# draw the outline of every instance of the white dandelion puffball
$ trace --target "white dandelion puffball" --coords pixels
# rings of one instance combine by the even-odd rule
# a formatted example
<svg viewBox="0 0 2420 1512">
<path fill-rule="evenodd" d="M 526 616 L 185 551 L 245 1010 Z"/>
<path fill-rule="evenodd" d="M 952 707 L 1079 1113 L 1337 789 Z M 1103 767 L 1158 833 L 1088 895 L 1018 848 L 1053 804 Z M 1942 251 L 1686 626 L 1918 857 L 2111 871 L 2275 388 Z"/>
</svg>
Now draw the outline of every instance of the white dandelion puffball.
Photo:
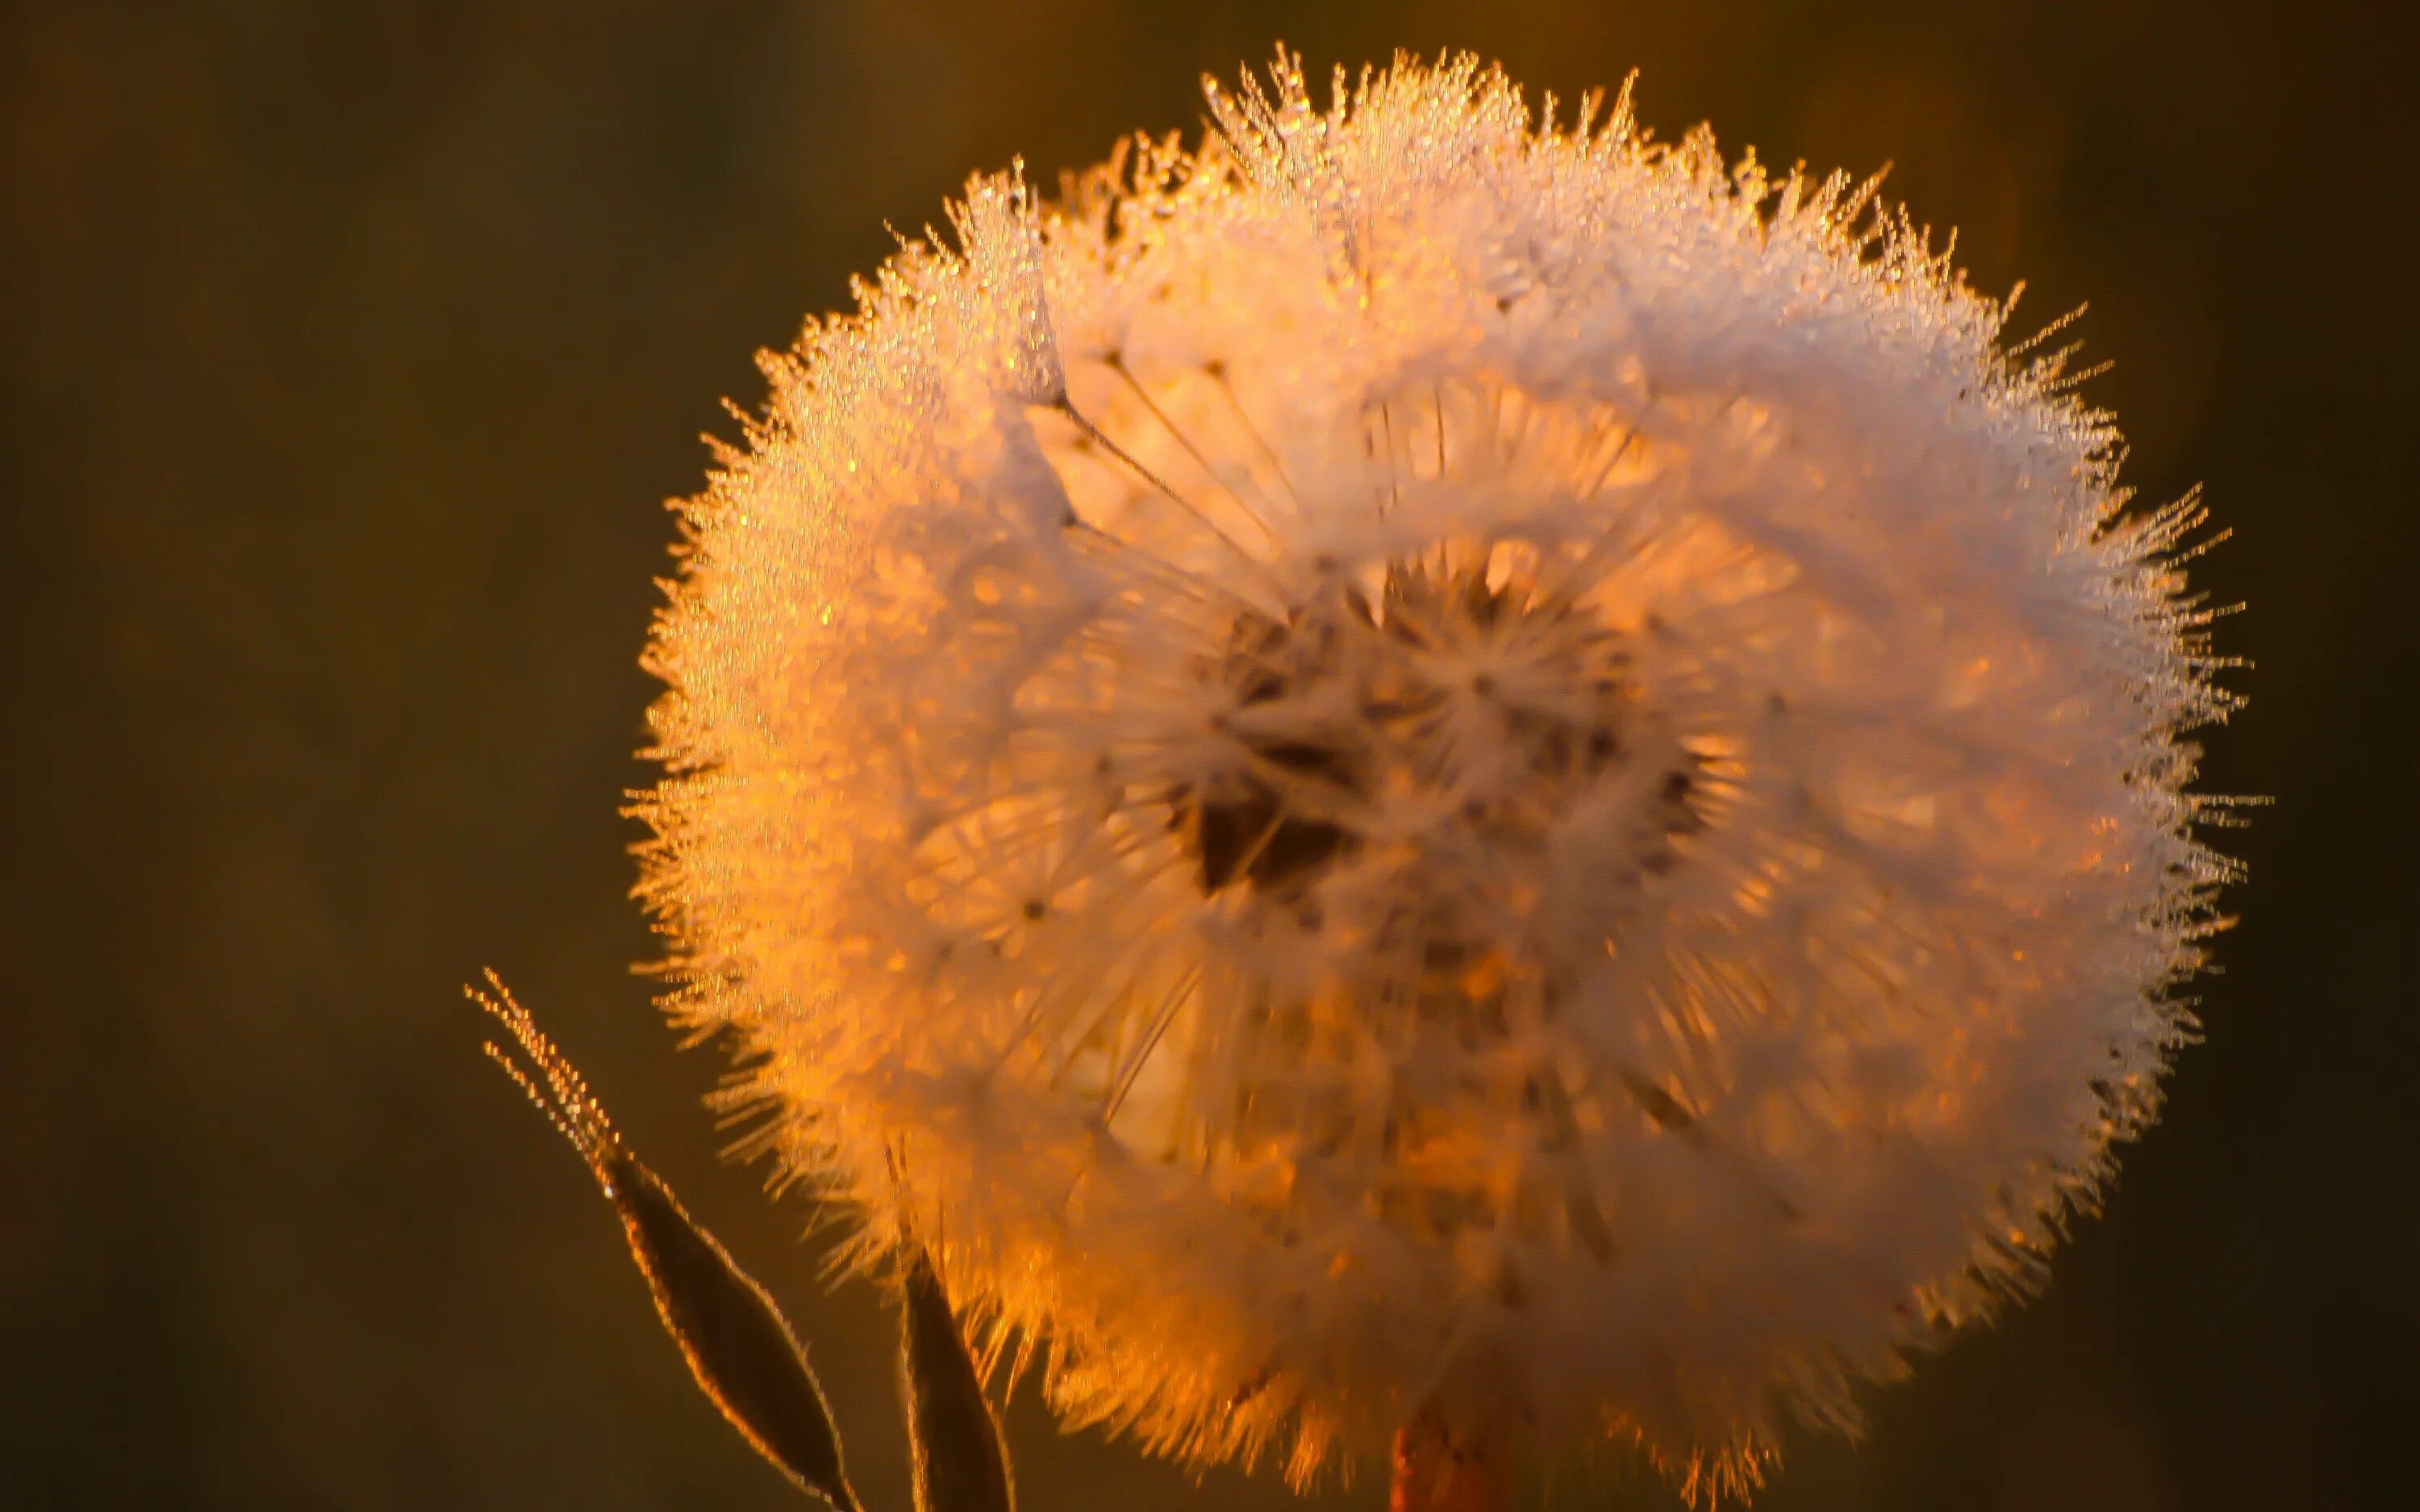
<svg viewBox="0 0 2420 1512">
<path fill-rule="evenodd" d="M 778 1108 L 766 1137 L 788 1169 L 856 1212 L 867 1264 L 906 1233 L 925 1241 L 979 1328 L 1038 1348 L 1053 1403 L 1198 1463 L 1278 1450 L 1297 1478 L 1423 1414 L 1499 1443 L 1633 1442 L 1704 1488 L 1753 1482 L 1785 1414 L 1853 1427 L 1850 1387 L 2030 1284 L 2057 1231 L 2149 1117 L 2225 864 L 2194 839 L 2190 729 L 2226 712 L 2177 548 L 2198 510 L 2126 511 L 2113 430 L 2044 360 L 2002 346 L 2005 316 L 1865 190 L 1726 162 L 1703 130 L 1666 147 L 1592 99 L 1571 124 L 1468 59 L 1371 74 L 1321 107 L 1282 54 L 1271 87 L 1220 93 L 1201 148 L 1140 141 L 1043 205 L 1016 177 L 978 178 L 954 215 L 958 250 L 912 243 L 768 369 L 769 406 L 687 515 L 688 547 L 649 654 L 662 679 L 644 889 L 674 944 L 675 1012 L 748 1048 L 737 1098 Z"/>
</svg>

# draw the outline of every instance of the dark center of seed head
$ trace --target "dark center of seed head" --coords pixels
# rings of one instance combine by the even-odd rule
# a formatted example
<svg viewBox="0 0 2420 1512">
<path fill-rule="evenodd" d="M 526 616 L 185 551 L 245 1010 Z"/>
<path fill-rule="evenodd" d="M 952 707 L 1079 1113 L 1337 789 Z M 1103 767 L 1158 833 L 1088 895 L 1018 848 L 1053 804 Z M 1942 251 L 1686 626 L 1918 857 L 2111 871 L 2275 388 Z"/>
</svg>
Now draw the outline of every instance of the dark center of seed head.
<svg viewBox="0 0 2420 1512">
<path fill-rule="evenodd" d="M 1502 707 L 1506 738 L 1521 745 L 1541 785 L 1534 807 L 1550 811 L 1621 759 L 1625 747 L 1618 727 L 1633 697 L 1626 679 L 1611 672 L 1624 661 L 1613 630 L 1585 626 L 1584 610 L 1510 580 L 1490 584 L 1484 565 L 1454 568 L 1418 561 L 1388 568 L 1373 599 L 1358 586 L 1333 586 L 1280 620 L 1248 612 L 1232 626 L 1223 655 L 1205 663 L 1201 673 L 1234 712 L 1211 721 L 1244 757 L 1234 769 L 1171 792 L 1170 825 L 1187 844 L 1204 895 L 1241 884 L 1267 897 L 1297 898 L 1332 865 L 1362 843 L 1350 820 L 1391 766 L 1408 766 L 1415 781 L 1437 781 L 1445 754 L 1425 733 L 1448 697 L 1471 696 Z M 1498 680 L 1482 671 L 1453 690 L 1417 675 L 1419 655 L 1486 638 L 1508 613 L 1538 617 L 1569 634 L 1574 687 L 1586 692 L 1581 719 L 1503 709 Z M 1328 729 L 1315 735 L 1294 724 L 1282 734 L 1255 733 L 1251 710 L 1316 695 Z M 1677 789 L 1667 785 L 1666 837 L 1698 827 L 1686 802 L 1689 777 L 1676 772 Z M 1473 800 L 1459 811 L 1496 842 L 1519 843 L 1510 819 Z"/>
</svg>

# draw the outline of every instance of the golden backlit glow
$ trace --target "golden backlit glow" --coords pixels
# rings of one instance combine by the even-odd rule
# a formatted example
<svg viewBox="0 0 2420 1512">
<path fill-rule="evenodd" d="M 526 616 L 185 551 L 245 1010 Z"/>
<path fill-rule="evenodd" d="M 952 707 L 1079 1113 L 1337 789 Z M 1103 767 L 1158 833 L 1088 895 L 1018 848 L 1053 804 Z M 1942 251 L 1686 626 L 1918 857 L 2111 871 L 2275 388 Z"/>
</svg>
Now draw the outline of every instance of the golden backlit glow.
<svg viewBox="0 0 2420 1512">
<path fill-rule="evenodd" d="M 2003 350 L 2004 315 L 1857 187 L 1725 162 L 1707 136 L 1649 144 L 1621 105 L 1543 121 L 1475 65 L 1401 66 L 1323 108 L 1284 61 L 1270 91 L 1213 95 L 1218 131 L 1198 150 L 1141 142 L 1044 207 L 1016 179 L 978 179 L 954 217 L 961 251 L 912 245 L 770 372 L 768 411 L 687 514 L 691 544 L 649 654 L 661 677 L 646 889 L 674 944 L 677 1016 L 736 1030 L 756 1057 L 732 1098 L 782 1109 L 767 1138 L 792 1172 L 854 1207 L 867 1260 L 912 1230 L 998 1346 L 1039 1352 L 1057 1406 L 1198 1462 L 1279 1450 L 1295 1475 L 1426 1423 L 1460 1442 L 1633 1442 L 1706 1495 L 1755 1483 L 1785 1415 L 1852 1426 L 1851 1387 L 2031 1284 L 2063 1218 L 2109 1174 L 2112 1146 L 2148 1120 L 2211 892 L 2230 872 L 2192 836 L 2190 726 L 2223 713 L 2170 553 L 2198 516 L 2126 513 L 2109 422 L 2068 396 L 2057 363 Z"/>
</svg>

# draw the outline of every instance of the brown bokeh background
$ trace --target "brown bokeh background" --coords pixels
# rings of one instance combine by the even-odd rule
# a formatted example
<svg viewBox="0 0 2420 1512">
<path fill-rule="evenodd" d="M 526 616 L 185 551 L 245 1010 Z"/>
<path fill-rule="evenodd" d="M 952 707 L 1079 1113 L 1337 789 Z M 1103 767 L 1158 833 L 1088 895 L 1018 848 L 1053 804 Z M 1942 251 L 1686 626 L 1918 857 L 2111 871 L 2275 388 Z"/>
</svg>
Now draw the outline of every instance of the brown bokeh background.
<svg viewBox="0 0 2420 1512">
<path fill-rule="evenodd" d="M 1867 1445 L 1805 1440 L 1760 1508 L 2197 1511 L 2385 1506 L 2420 1342 L 2420 1033 L 2410 998 L 2414 783 L 2399 710 L 2416 687 L 2411 616 L 2415 299 L 2407 249 L 2414 97 L 2390 5 L 1767 3 L 934 4 L 914 0 L 55 3 L 0 7 L 0 482 L 8 532 L 0 826 L 0 1508 L 697 1509 L 796 1505 L 692 1394 L 578 1165 L 483 1064 L 457 984 L 492 961 L 555 1027 L 652 1162 L 786 1301 L 814 1341 L 863 1489 L 880 1508 L 906 1505 L 885 1316 L 865 1288 L 823 1291 L 799 1208 L 764 1202 L 697 1104 L 719 1061 L 675 1049 L 627 964 L 648 954 L 620 817 L 649 686 L 634 665 L 674 530 L 660 501 L 697 485 L 723 396 L 757 401 L 751 352 L 784 342 L 976 169 L 1022 154 L 1045 182 L 1136 128 L 1193 127 L 1199 72 L 1262 61 L 1280 36 L 1326 66 L 1467 45 L 1565 98 L 1642 69 L 1642 114 L 1668 137 L 1703 118 L 1770 162 L 1877 167 L 1991 290 L 2030 279 L 2022 327 L 2078 305 L 2149 498 L 2201 482 L 2236 539 L 2195 569 L 2219 602 L 2249 601 L 2223 644 L 2257 661 L 2251 711 L 2212 738 L 2208 787 L 2279 798 L 2233 845 L 2255 868 L 2164 1124 L 2133 1153 L 2106 1216 L 2083 1225 L 2044 1302 L 1875 1396 Z M 1024 1396 L 1010 1416 L 1029 1511 L 1293 1505 L 1268 1476 L 1187 1478 L 1093 1436 L 1061 1437 Z M 1619 1474 L 1541 1489 L 1554 1507 L 1666 1506 L 1664 1492 Z M 1371 1478 L 1317 1505 L 1375 1508 Z"/>
</svg>

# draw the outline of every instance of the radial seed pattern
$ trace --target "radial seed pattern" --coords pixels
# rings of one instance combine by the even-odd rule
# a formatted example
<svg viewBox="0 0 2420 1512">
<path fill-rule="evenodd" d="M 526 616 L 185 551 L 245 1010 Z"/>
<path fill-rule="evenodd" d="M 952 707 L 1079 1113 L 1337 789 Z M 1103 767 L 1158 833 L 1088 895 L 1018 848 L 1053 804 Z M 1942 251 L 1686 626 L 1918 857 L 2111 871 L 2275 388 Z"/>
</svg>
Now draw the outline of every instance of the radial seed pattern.
<svg viewBox="0 0 2420 1512">
<path fill-rule="evenodd" d="M 1211 95 L 1217 128 L 1197 150 L 1140 141 L 1042 207 L 1016 177 L 977 179 L 955 218 L 961 252 L 912 244 L 769 371 L 770 405 L 687 516 L 690 547 L 650 654 L 662 678 L 646 888 L 676 947 L 675 1011 L 757 1052 L 735 1098 L 773 1104 L 772 1149 L 862 1217 L 866 1256 L 912 1228 L 994 1336 L 1041 1349 L 1054 1402 L 1199 1461 L 1281 1448 L 1297 1476 L 1423 1412 L 1481 1434 L 1634 1441 L 1701 1489 L 1753 1482 L 1782 1412 L 1850 1425 L 1849 1386 L 2030 1284 L 2057 1228 L 2149 1116 L 2222 863 L 2192 838 L 2190 728 L 2225 712 L 2172 552 L 2198 511 L 2128 512 L 2107 420 L 2069 396 L 2058 363 L 2002 347 L 2005 315 L 1853 186 L 1726 163 L 1702 131 L 1666 147 L 1594 100 L 1560 118 L 1467 60 L 1372 74 L 1322 109 L 1282 56 L 1271 89 Z"/>
</svg>

